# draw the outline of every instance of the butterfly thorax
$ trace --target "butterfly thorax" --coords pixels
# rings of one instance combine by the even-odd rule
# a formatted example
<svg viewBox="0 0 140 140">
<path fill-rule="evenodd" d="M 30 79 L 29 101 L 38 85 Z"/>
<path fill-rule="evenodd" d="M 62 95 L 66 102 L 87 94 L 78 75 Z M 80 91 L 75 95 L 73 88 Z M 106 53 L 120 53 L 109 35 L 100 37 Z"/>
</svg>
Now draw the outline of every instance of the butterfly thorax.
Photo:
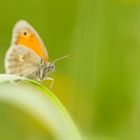
<svg viewBox="0 0 140 140">
<path fill-rule="evenodd" d="M 42 81 L 47 79 L 49 73 L 53 72 L 55 69 L 55 64 L 50 62 L 46 62 L 41 59 L 41 61 L 39 65 L 38 66 L 38 71 L 37 69 L 36 74 L 37 80 Z"/>
</svg>

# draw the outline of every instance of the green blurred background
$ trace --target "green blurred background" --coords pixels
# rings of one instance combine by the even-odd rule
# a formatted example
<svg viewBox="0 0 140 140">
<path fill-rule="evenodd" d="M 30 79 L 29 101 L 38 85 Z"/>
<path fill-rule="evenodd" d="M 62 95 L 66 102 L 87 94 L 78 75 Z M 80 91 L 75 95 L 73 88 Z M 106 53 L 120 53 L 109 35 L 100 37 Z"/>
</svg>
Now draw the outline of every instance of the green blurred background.
<svg viewBox="0 0 140 140">
<path fill-rule="evenodd" d="M 140 140 L 140 67 L 140 0 L 79 0 L 29 0 L 15 0 L 9 1 L 5 0 L 0 2 L 0 72 L 4 74 L 4 55 L 10 44 L 11 38 L 11 32 L 14 25 L 19 19 L 24 19 L 33 25 L 40 35 L 46 46 L 51 60 L 69 54 L 73 57 L 57 64 L 56 72 L 52 76 L 55 80 L 53 89 L 54 93 L 61 101 L 70 113 L 84 138 L 88 140 L 101 139 L 111 139 L 119 140 L 123 139 L 132 140 Z"/>
</svg>

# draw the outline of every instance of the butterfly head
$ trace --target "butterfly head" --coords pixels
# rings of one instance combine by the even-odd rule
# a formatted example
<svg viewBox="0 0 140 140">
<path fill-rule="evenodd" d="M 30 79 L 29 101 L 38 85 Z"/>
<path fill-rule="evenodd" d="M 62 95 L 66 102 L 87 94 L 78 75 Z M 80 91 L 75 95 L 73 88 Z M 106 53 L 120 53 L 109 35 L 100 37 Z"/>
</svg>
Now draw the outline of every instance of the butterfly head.
<svg viewBox="0 0 140 140">
<path fill-rule="evenodd" d="M 41 62 L 39 70 L 39 74 L 41 74 L 39 76 L 40 80 L 48 79 L 47 78 L 49 73 L 51 73 L 55 71 L 56 64 L 55 66 L 56 62 L 57 62 L 66 58 L 70 57 L 70 55 L 68 55 L 58 58 L 51 62 L 46 62 L 42 59 L 41 58 Z"/>
<path fill-rule="evenodd" d="M 55 64 L 51 62 L 47 62 L 49 63 L 46 63 L 46 72 L 49 73 L 55 71 Z"/>
</svg>

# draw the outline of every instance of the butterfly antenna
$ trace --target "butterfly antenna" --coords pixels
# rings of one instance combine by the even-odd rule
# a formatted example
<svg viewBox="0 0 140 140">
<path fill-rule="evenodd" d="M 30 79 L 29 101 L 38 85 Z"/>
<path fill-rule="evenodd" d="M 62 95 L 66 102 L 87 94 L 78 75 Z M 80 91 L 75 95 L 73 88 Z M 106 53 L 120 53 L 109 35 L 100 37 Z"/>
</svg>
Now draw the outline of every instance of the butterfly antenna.
<svg viewBox="0 0 140 140">
<path fill-rule="evenodd" d="M 58 58 L 53 61 L 53 63 L 55 63 L 66 58 L 68 58 L 72 56 L 70 55 L 65 55 L 65 56 Z"/>
</svg>

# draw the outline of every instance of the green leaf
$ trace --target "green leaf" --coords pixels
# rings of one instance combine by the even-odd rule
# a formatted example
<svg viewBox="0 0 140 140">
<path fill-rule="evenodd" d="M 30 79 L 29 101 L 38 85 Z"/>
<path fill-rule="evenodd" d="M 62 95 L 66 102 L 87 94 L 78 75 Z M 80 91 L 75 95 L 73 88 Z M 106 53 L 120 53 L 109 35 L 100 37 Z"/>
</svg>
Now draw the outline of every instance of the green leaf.
<svg viewBox="0 0 140 140">
<path fill-rule="evenodd" d="M 77 129 L 74 124 L 68 113 L 64 107 L 61 103 L 52 92 L 45 87 L 36 82 L 35 81 L 24 78 L 6 74 L 1 74 L 0 77 L 0 116 L 5 115 L 5 117 L 0 117 L 0 124 L 4 124 L 5 125 L 0 125 L 0 130 L 2 134 L 0 134 L 0 139 L 9 133 L 10 139 L 21 139 L 21 134 L 23 139 L 25 132 L 26 134 L 26 139 L 30 137 L 32 136 L 30 135 L 35 135 L 39 132 L 38 138 L 41 135 L 40 139 L 45 139 L 49 136 L 47 134 L 51 135 L 52 139 L 69 140 L 79 140 L 81 139 Z M 13 81 L 18 79 L 23 80 L 20 82 L 15 84 Z M 24 117 L 24 119 L 20 118 L 21 116 L 26 116 L 26 120 Z M 11 117 L 11 115 L 6 115 L 8 114 L 14 114 L 14 117 Z M 32 125 L 34 130 L 33 132 L 30 132 L 32 128 Z M 15 123 L 12 118 L 16 118 Z M 10 110 L 11 111 L 10 113 L 6 113 Z M 17 110 L 19 111 L 14 111 L 12 112 L 12 110 Z M 27 127 L 31 128 L 29 131 Z M 29 138 L 31 139 L 35 139 L 34 136 L 33 138 Z M 7 107 L 1 107 L 5 105 Z M 15 136 L 12 136 L 14 132 Z M 19 123 L 19 120 L 23 120 L 21 121 Z M 8 132 L 4 131 L 8 130 Z M 17 130 L 17 132 L 13 131 Z M 19 133 L 18 131 L 19 129 L 20 131 Z M 15 114 L 13 113 L 16 112 Z M 19 125 L 14 125 L 17 124 Z M 10 126 L 12 125 L 13 127 Z"/>
</svg>

